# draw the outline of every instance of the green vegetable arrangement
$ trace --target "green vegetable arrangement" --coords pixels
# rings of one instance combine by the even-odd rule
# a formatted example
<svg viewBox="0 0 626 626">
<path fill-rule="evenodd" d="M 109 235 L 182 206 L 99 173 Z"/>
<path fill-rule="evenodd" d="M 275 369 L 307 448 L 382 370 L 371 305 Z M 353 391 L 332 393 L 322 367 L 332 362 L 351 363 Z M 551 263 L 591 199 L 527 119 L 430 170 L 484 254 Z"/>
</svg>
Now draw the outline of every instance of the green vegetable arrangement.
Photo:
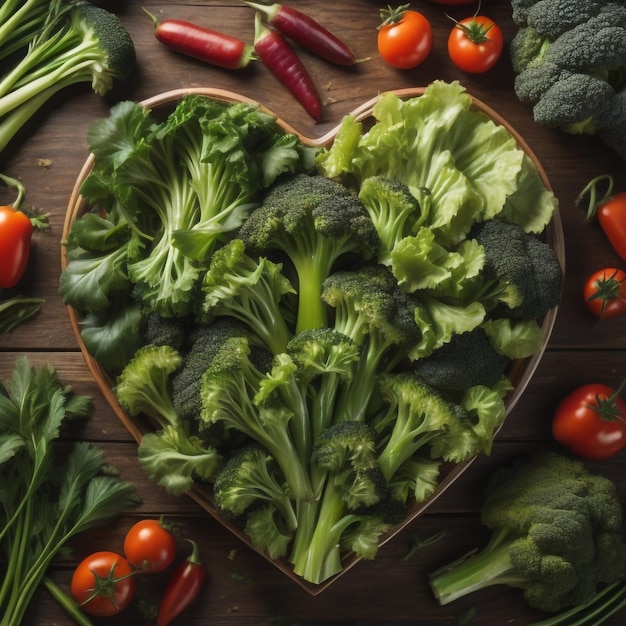
<svg viewBox="0 0 626 626">
<path fill-rule="evenodd" d="M 583 613 L 595 599 L 599 605 L 604 597 L 607 601 L 626 573 L 626 548 L 623 524 L 623 512 L 614 484 L 604 477 L 590 472 L 581 462 L 555 452 L 539 452 L 496 471 L 486 486 L 481 512 L 481 520 L 492 532 L 491 540 L 485 547 L 433 573 L 430 580 L 433 592 L 441 604 L 446 604 L 466 595 L 492 585 L 506 585 L 521 589 L 529 605 L 547 612 L 556 613 L 570 607 L 576 607 L 560 617 L 549 618 L 539 623 L 545 626 L 562 623 L 573 624 L 602 624 L 601 612 L 594 613 L 587 622 Z"/>
<path fill-rule="evenodd" d="M 72 419 L 88 417 L 92 409 L 91 399 L 75 395 L 69 387 L 63 385 L 52 367 L 45 366 L 38 369 L 30 366 L 24 357 L 16 361 L 12 377 L 0 383 L 0 546 L 1 583 L 0 588 L 0 625 L 15 626 L 21 623 L 26 609 L 53 559 L 61 554 L 68 540 L 79 533 L 96 526 L 136 504 L 137 500 L 132 486 L 105 472 L 101 450 L 83 442 L 75 444 L 65 458 L 61 458 L 54 444 L 64 423 Z"/>
<path fill-rule="evenodd" d="M 515 91 L 520 100 L 532 104 L 535 121 L 545 126 L 559 128 L 574 134 L 596 134 L 622 157 L 626 158 L 626 8 L 623 2 L 614 0 L 512 0 L 513 19 L 520 28 L 511 43 L 511 60 L 516 74 Z"/>
<path fill-rule="evenodd" d="M 562 271 L 554 251 L 538 238 L 557 206 L 532 162 L 506 130 L 472 107 L 472 99 L 458 83 L 436 82 L 421 97 L 403 101 L 388 93 L 375 104 L 370 130 L 348 116 L 331 148 L 314 151 L 254 107 L 188 95 L 162 122 L 139 105 L 123 102 L 88 133 L 96 164 L 81 189 L 92 209 L 74 221 L 66 243 L 68 264 L 59 281 L 63 300 L 77 310 L 86 347 L 116 377 L 115 394 L 128 416 L 146 415 L 155 426 L 141 440 L 138 457 L 149 476 L 173 494 L 182 494 L 197 483 L 211 489 L 218 512 L 245 530 L 254 546 L 274 559 L 285 558 L 302 579 L 317 584 L 340 572 L 346 551 L 373 559 L 381 536 L 406 517 L 410 503 L 426 501 L 438 487 L 443 464 L 462 462 L 490 449 L 494 432 L 504 419 L 508 364 L 541 348 L 540 318 L 560 302 Z"/>
<path fill-rule="evenodd" d="M 56 93 L 70 85 L 89 82 L 96 94 L 102 95 L 112 87 L 113 79 L 125 79 L 135 66 L 135 48 L 128 33 L 114 14 L 83 0 L 5 0 L 0 8 L 0 153 L 32 116 Z"/>
</svg>

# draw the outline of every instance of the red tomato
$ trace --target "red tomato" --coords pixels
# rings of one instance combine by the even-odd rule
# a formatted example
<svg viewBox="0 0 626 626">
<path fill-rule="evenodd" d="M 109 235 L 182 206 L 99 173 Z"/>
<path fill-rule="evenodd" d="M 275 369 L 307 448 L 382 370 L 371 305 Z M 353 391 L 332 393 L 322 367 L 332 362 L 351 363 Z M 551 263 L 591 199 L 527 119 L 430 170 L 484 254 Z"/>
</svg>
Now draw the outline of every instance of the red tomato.
<svg viewBox="0 0 626 626">
<path fill-rule="evenodd" d="M 72 597 L 85 613 L 96 616 L 109 616 L 117 614 L 126 608 L 134 596 L 136 588 L 135 572 L 124 557 L 114 552 L 106 551 L 98 551 L 87 557 L 78 565 L 73 574 L 71 582 L 71 593 Z"/>
<path fill-rule="evenodd" d="M 626 262 L 626 192 L 622 192 L 613 196 L 597 209 L 597 218 L 604 232 L 615 251 Z"/>
<path fill-rule="evenodd" d="M 617 268 L 604 268 L 593 273 L 587 280 L 584 286 L 584 297 L 586 305 L 589 311 L 599 318 L 615 318 L 626 314 L 626 272 Z"/>
<path fill-rule="evenodd" d="M 31 243 L 31 237 L 34 229 L 30 218 L 18 209 L 24 196 L 24 187 L 19 181 L 0 174 L 0 179 L 7 185 L 16 188 L 18 196 L 13 205 L 0 206 L 0 288 L 10 288 L 15 286 L 21 278 L 25 270 L 29 258 Z"/>
<path fill-rule="evenodd" d="M 579 456 L 594 460 L 601 460 L 609 458 L 621 451 L 626 445 L 626 405 L 619 396 L 623 383 L 617 391 L 608 386 L 600 384 L 587 384 L 576 389 L 565 397 L 557 407 L 552 426 L 552 430 L 554 438 Z"/>
<path fill-rule="evenodd" d="M 449 36 L 448 43 L 448 50 L 450 58 L 457 67 L 469 73 L 482 73 L 487 71 L 495 65 L 502 53 L 504 42 L 501 28 L 489 18 L 484 16 L 474 16 L 463 19 L 456 23 Z"/>
<path fill-rule="evenodd" d="M 586 195 L 589 194 L 589 202 L 587 214 L 587 220 L 596 216 L 604 232 L 615 251 L 626 262 L 626 192 L 622 192 L 612 195 L 614 181 L 611 175 L 601 175 L 591 180 L 580 193 L 576 200 L 576 205 L 580 204 Z M 607 184 L 607 188 L 603 195 L 598 198 L 598 185 L 604 180 Z"/>
<path fill-rule="evenodd" d="M 130 564 L 147 572 L 153 573 L 162 571 L 168 568 L 174 560 L 176 553 L 176 544 L 174 536 L 159 520 L 147 519 L 138 522 L 129 529 L 124 540 L 124 553 Z"/>
<path fill-rule="evenodd" d="M 378 30 L 377 43 L 380 55 L 391 66 L 401 69 L 411 69 L 423 62 L 428 56 L 432 48 L 432 29 L 430 23 L 420 12 L 407 10 L 408 4 L 394 9 L 390 7 L 379 12 L 383 21 Z"/>
</svg>

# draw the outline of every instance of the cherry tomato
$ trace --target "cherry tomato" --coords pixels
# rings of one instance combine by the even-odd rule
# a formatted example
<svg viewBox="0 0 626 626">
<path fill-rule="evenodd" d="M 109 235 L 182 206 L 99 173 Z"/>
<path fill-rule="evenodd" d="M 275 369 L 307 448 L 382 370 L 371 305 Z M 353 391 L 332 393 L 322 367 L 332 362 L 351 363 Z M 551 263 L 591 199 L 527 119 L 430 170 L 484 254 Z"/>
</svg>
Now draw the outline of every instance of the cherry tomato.
<svg viewBox="0 0 626 626">
<path fill-rule="evenodd" d="M 448 50 L 450 58 L 457 67 L 469 73 L 483 73 L 492 68 L 500 58 L 503 48 L 504 42 L 501 28 L 490 18 L 478 15 L 458 21 L 450 33 L 448 40 Z"/>
<path fill-rule="evenodd" d="M 19 181 L 0 174 L 0 179 L 8 185 L 15 188 L 19 194 L 12 205 L 0 206 L 0 288 L 10 288 L 16 286 L 24 273 L 29 259 L 31 244 L 31 237 L 34 229 L 30 218 L 24 213 L 19 210 L 20 205 L 24 195 L 24 187 Z"/>
<path fill-rule="evenodd" d="M 589 205 L 587 215 L 587 219 L 597 216 L 598 221 L 603 231 L 617 254 L 626 262 L 626 192 L 621 192 L 613 195 L 613 178 L 609 175 L 603 175 L 595 178 L 588 183 L 579 195 L 576 201 L 577 206 L 589 192 Z M 597 187 L 603 181 L 607 182 L 607 190 L 599 199 Z"/>
<path fill-rule="evenodd" d="M 395 9 L 390 7 L 380 10 L 380 16 L 383 21 L 378 30 L 377 43 L 380 55 L 391 66 L 401 69 L 411 69 L 423 62 L 428 56 L 432 48 L 432 29 L 428 20 L 421 13 L 411 10 L 407 10 L 410 5 L 403 5 Z"/>
<path fill-rule="evenodd" d="M 174 560 L 176 553 L 176 546 L 175 537 L 161 521 L 154 519 L 146 519 L 138 522 L 131 527 L 126 534 L 124 541 L 124 554 L 131 565 L 142 570 L 147 573 L 161 572 L 168 568 Z"/>
<path fill-rule="evenodd" d="M 116 615 L 127 607 L 134 596 L 136 588 L 136 582 L 133 568 L 122 555 L 109 551 L 99 551 L 87 556 L 76 568 L 71 579 L 71 594 L 73 599 L 81 607 L 84 612 L 94 616 L 107 616 Z"/>
<path fill-rule="evenodd" d="M 609 458 L 621 451 L 626 445 L 626 405 L 619 396 L 624 384 L 616 391 L 608 386 L 600 384 L 590 384 L 579 387 L 565 397 L 557 407 L 553 421 L 552 430 L 554 438 L 579 456 L 593 460 L 601 460 Z"/>
<path fill-rule="evenodd" d="M 600 319 L 619 317 L 626 314 L 626 272 L 617 268 L 604 268 L 593 273 L 587 280 L 584 286 L 584 298 L 588 310 Z"/>
</svg>

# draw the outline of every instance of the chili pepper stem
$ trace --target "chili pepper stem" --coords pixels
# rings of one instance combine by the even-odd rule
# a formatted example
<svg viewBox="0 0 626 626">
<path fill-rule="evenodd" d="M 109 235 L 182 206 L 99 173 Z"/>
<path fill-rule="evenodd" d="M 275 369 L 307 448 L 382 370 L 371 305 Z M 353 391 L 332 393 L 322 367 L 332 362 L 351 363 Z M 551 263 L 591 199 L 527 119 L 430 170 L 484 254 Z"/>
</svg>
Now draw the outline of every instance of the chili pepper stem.
<svg viewBox="0 0 626 626">
<path fill-rule="evenodd" d="M 18 180 L 10 177 L 6 175 L 0 173 L 0 178 L 8 187 L 12 187 L 17 190 L 17 197 L 11 205 L 14 210 L 19 210 L 25 196 L 25 188 L 23 184 Z"/>
<path fill-rule="evenodd" d="M 589 202 L 587 212 L 586 219 L 590 219 L 595 215 L 597 208 L 610 199 L 613 191 L 614 181 L 612 176 L 608 174 L 604 174 L 591 179 L 579 194 L 575 201 L 575 205 L 578 207 L 586 195 L 589 194 Z M 598 185 L 606 180 L 607 188 L 603 195 L 598 198 Z"/>
</svg>

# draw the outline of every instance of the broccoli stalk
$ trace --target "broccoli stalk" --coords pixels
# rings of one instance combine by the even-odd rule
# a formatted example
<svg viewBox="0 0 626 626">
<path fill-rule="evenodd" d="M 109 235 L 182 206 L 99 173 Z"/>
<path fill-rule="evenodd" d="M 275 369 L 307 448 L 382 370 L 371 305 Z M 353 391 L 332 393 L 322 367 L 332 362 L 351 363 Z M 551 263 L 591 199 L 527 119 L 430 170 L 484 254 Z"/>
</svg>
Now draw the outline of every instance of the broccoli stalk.
<svg viewBox="0 0 626 626">
<path fill-rule="evenodd" d="M 523 589 L 525 598 L 530 606 L 548 612 L 555 612 L 591 601 L 600 586 L 624 579 L 626 555 L 622 523 L 622 508 L 612 482 L 602 476 L 590 473 L 581 462 L 557 453 L 542 451 L 496 471 L 487 485 L 481 512 L 481 520 L 492 532 L 491 540 L 483 549 L 433 573 L 429 582 L 438 601 L 443 604 L 490 585 L 503 584 Z"/>
<path fill-rule="evenodd" d="M 209 319 L 220 316 L 229 316 L 244 322 L 268 350 L 273 354 L 283 353 L 292 334 L 280 306 L 283 297 L 294 292 L 292 285 L 281 272 L 282 266 L 263 257 L 256 261 L 245 253 L 245 248 L 241 239 L 234 239 L 214 253 L 202 285 L 204 300 L 202 306 L 203 314 Z"/>
<path fill-rule="evenodd" d="M 223 343 L 203 376 L 201 387 L 202 405 L 201 420 L 207 423 L 222 423 L 228 429 L 239 431 L 266 448 L 277 463 L 289 487 L 290 496 L 296 499 L 311 498 L 312 490 L 309 477 L 304 466 L 304 460 L 299 457 L 290 429 L 293 414 L 288 408 L 270 400 L 259 405 L 254 402 L 261 385 L 266 378 L 266 374 L 258 370 L 250 359 L 251 348 L 246 337 L 233 337 Z"/>
<path fill-rule="evenodd" d="M 408 350 L 421 340 L 421 331 L 415 320 L 414 312 L 416 304 L 411 295 L 402 292 L 390 272 L 381 265 L 370 267 L 366 266 L 358 270 L 336 272 L 325 281 L 322 296 L 323 300 L 334 309 L 334 329 L 349 338 L 359 347 L 361 356 L 352 378 L 343 384 L 336 407 L 336 420 L 364 420 L 377 385 L 377 376 L 394 368 L 408 355 Z"/>
<path fill-rule="evenodd" d="M 324 177 L 301 174 L 274 185 L 259 208 L 252 212 L 240 230 L 239 235 L 249 249 L 258 254 L 284 253 L 292 263 L 298 277 L 298 311 L 295 331 L 326 327 L 327 323 L 325 307 L 321 300 L 322 285 L 338 259 L 350 253 L 367 260 L 375 255 L 378 244 L 378 236 L 366 210 L 357 198 L 349 190 L 338 183 Z"/>
<path fill-rule="evenodd" d="M 0 152 L 32 115 L 57 92 L 72 84 L 90 82 L 94 91 L 101 96 L 112 87 L 113 78 L 125 79 L 135 65 L 135 49 L 130 36 L 116 16 L 102 8 L 94 6 L 83 0 L 64 2 L 54 0 L 48 4 L 46 20 L 21 59 L 0 79 Z M 39 20 L 42 3 L 28 2 L 11 19 L 4 22 L 3 28 L 13 27 L 13 32 L 33 20 Z"/>
<path fill-rule="evenodd" d="M 377 464 L 376 453 L 376 432 L 367 425 L 357 421 L 348 421 L 333 424 L 317 438 L 312 453 L 312 473 L 316 485 L 322 493 L 320 500 L 301 508 L 298 517 L 300 525 L 297 530 L 291 557 L 295 572 L 310 581 L 319 582 L 341 571 L 341 539 L 345 531 L 356 523 L 370 521 L 367 531 L 368 541 L 363 540 L 361 556 L 372 558 L 376 551 L 377 539 L 392 525 L 376 516 L 368 516 L 367 511 L 386 497 L 387 492 L 384 478 Z"/>
</svg>

